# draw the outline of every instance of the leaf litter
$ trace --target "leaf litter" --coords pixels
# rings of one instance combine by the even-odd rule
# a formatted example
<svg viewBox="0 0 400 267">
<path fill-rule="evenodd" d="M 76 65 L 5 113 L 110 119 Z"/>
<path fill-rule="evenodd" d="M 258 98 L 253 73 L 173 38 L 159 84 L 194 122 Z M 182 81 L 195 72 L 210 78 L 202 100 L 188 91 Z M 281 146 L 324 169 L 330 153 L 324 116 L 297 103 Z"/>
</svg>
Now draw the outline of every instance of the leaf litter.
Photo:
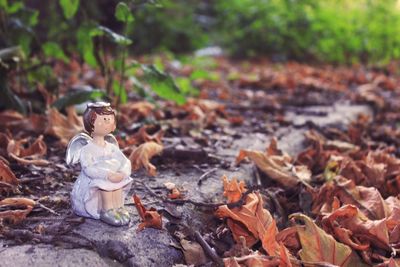
<svg viewBox="0 0 400 267">
<path fill-rule="evenodd" d="M 214 81 L 200 80 L 195 82 L 200 91 L 199 98 L 188 98 L 186 104 L 180 106 L 167 101 L 159 101 L 157 105 L 146 101 L 130 101 L 121 107 L 118 114 L 120 132 L 117 137 L 124 152 L 128 155 L 135 170 L 154 187 L 153 194 L 162 196 L 156 201 L 177 207 L 169 209 L 174 215 L 182 205 L 192 205 L 207 217 L 213 227 L 203 223 L 200 236 L 190 233 L 178 241 L 185 253 L 186 263 L 198 265 L 211 261 L 229 266 L 371 266 L 398 266 L 400 244 L 400 201 L 398 197 L 400 185 L 400 131 L 396 122 L 400 105 L 398 88 L 400 81 L 393 66 L 389 69 L 368 69 L 362 66 L 352 67 L 311 66 L 292 62 L 275 64 L 262 60 L 241 65 L 223 57 L 215 59 L 215 71 L 228 78 Z M 40 235 L 60 231 L 68 234 L 72 226 L 83 222 L 68 215 L 68 191 L 78 170 L 62 168 L 65 146 L 70 138 L 83 129 L 82 120 L 71 106 L 62 112 L 52 108 L 25 116 L 10 110 L 1 111 L 0 116 L 1 135 L 0 142 L 0 201 L 1 235 L 16 240 L 24 236 L 29 240 L 52 243 Z M 346 128 L 339 125 L 321 126 L 310 123 L 300 126 L 285 118 L 285 112 L 291 110 L 301 115 L 305 106 L 333 104 L 331 98 L 353 104 L 364 104 L 373 107 L 375 112 L 371 115 L 362 114 Z M 193 190 L 192 184 L 201 187 L 215 181 L 215 177 L 204 180 L 197 185 L 197 180 L 180 185 L 175 179 L 159 179 L 166 169 L 173 169 L 179 177 L 179 164 L 187 169 L 196 166 L 203 174 L 214 168 L 223 172 L 255 166 L 254 176 L 259 180 L 254 185 L 251 179 L 230 179 L 225 176 L 213 190 L 215 196 L 199 199 L 190 194 L 181 194 L 182 189 Z M 140 219 L 139 229 L 150 227 L 160 228 L 181 227 L 183 216 L 174 217 L 176 221 L 162 218 L 166 214 L 153 209 L 146 209 L 141 199 L 150 200 L 146 187 L 142 186 L 143 192 L 134 199 Z M 279 129 L 290 130 L 297 127 L 304 128 L 304 146 L 299 153 L 289 154 L 278 149 L 280 142 Z M 234 142 L 255 132 L 271 136 L 270 145 L 264 151 Z M 74 66 L 55 65 L 57 73 L 70 72 L 68 82 L 72 85 L 79 80 L 77 73 L 88 71 L 73 60 Z M 196 69 L 190 66 L 180 69 L 172 68 L 164 58 L 166 67 L 174 76 L 188 76 Z M 55 222 L 63 221 L 68 229 L 51 231 L 56 226 L 45 219 L 49 213 L 62 215 L 53 218 Z M 38 86 L 37 91 L 47 96 L 44 106 L 48 107 L 55 101 L 44 87 Z M 92 246 L 82 239 L 72 246 Z M 68 93 L 68 87 L 62 86 L 61 95 Z M 166 181 L 171 181 L 175 184 L 162 187 Z M 171 158 L 178 151 L 184 156 Z M 223 151 L 234 151 L 227 158 Z M 54 198 L 47 198 L 53 194 L 59 194 Z M 37 220 L 43 224 L 33 224 Z"/>
</svg>

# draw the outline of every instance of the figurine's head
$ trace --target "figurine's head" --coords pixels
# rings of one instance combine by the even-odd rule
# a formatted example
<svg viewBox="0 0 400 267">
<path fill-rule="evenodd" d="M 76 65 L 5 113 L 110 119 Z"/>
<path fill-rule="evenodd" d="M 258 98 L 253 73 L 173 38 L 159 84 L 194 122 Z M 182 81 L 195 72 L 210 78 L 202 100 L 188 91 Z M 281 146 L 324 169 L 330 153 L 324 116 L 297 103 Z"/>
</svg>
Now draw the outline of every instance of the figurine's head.
<svg viewBox="0 0 400 267">
<path fill-rule="evenodd" d="M 91 136 L 95 135 L 99 136 L 104 136 L 114 131 L 116 127 L 115 116 L 115 112 L 111 107 L 109 103 L 101 102 L 97 102 L 95 103 L 89 103 L 83 115 L 84 128 Z"/>
</svg>

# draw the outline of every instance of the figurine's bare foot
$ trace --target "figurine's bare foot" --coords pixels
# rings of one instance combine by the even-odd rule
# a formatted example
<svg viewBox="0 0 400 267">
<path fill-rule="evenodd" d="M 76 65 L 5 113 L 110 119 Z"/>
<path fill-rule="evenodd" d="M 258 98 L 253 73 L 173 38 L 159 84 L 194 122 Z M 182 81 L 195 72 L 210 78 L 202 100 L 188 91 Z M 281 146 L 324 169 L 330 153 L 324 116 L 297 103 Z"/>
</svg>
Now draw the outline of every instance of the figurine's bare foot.
<svg viewBox="0 0 400 267">
<path fill-rule="evenodd" d="M 108 209 L 110 210 L 100 212 L 100 220 L 110 225 L 116 226 L 120 226 L 125 225 L 120 214 L 114 209 Z"/>
<path fill-rule="evenodd" d="M 129 224 L 130 220 L 130 215 L 128 211 L 123 207 L 119 207 L 121 208 L 117 208 L 119 209 L 117 210 L 121 217 L 123 224 L 124 225 L 125 225 Z"/>
</svg>

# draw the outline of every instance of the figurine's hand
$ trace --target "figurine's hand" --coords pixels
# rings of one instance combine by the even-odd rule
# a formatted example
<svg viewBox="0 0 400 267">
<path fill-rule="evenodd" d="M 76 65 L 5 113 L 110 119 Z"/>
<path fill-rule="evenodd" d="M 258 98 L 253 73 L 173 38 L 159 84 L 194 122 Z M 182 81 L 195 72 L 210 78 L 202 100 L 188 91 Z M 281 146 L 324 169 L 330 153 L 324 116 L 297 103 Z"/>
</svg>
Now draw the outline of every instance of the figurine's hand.
<svg viewBox="0 0 400 267">
<path fill-rule="evenodd" d="M 123 180 L 124 178 L 124 174 L 117 172 L 109 172 L 108 177 L 108 179 L 112 182 L 117 183 Z"/>
</svg>

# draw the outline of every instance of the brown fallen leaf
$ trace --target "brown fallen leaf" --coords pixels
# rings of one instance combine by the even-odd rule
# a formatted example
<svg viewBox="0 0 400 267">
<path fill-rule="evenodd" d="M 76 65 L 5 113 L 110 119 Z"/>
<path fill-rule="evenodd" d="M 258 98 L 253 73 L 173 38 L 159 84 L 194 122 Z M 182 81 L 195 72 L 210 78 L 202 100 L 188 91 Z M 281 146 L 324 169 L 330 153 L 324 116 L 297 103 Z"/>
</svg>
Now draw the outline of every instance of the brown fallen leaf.
<svg viewBox="0 0 400 267">
<path fill-rule="evenodd" d="M 0 182 L 10 185 L 11 188 L 14 189 L 19 185 L 19 180 L 18 180 L 13 172 L 6 163 L 2 160 L 0 160 Z"/>
<path fill-rule="evenodd" d="M 57 109 L 53 108 L 49 110 L 48 115 L 48 123 L 47 127 L 45 131 L 46 134 L 51 135 L 57 137 L 62 145 L 66 146 L 71 138 L 83 130 L 83 123 L 82 118 L 77 115 L 75 110 L 73 106 L 66 108 L 67 116 L 60 113 Z"/>
<path fill-rule="evenodd" d="M 334 197 L 337 197 L 340 202 L 344 204 L 352 204 L 359 208 L 369 219 L 376 220 L 387 218 L 390 214 L 390 209 L 385 201 L 377 189 L 373 187 L 356 186 L 354 181 L 346 179 L 345 177 L 338 175 L 332 182 L 326 183 L 320 188 L 318 193 L 313 202 L 313 212 L 318 215 L 323 209 L 331 213 L 332 209 L 328 207 L 333 201 Z"/>
<path fill-rule="evenodd" d="M 198 266 L 203 265 L 208 262 L 208 260 L 205 254 L 203 249 L 199 243 L 193 241 L 189 241 L 185 239 L 181 239 L 180 242 L 185 259 L 186 264 L 192 266 Z"/>
<path fill-rule="evenodd" d="M 270 156 L 265 153 L 259 151 L 249 150 L 241 150 L 236 158 L 236 164 L 238 164 L 246 158 L 251 159 L 256 165 L 262 171 L 274 180 L 279 183 L 286 187 L 291 188 L 296 186 L 300 181 L 307 185 L 311 177 L 311 173 L 305 165 L 297 166 L 291 165 L 291 160 L 288 156 L 284 156 L 272 155 Z"/>
<path fill-rule="evenodd" d="M 275 223 L 271 215 L 267 210 L 263 208 L 263 202 L 259 193 L 251 193 L 246 196 L 245 203 L 243 206 L 229 209 L 227 205 L 220 206 L 215 213 L 218 218 L 228 218 L 227 223 L 231 231 L 236 242 L 240 242 L 240 236 L 244 236 L 246 240 L 246 244 L 250 247 L 254 245 L 258 240 L 262 241 L 263 248 L 271 255 L 275 255 L 279 245 L 277 243 L 275 239 L 275 233 L 277 232 Z M 224 177 L 224 188 L 230 188 L 230 184 L 234 185 L 237 190 L 243 190 L 245 184 L 238 185 L 236 180 L 227 183 L 226 177 Z M 238 195 L 233 192 L 229 192 L 236 196 Z"/>
<path fill-rule="evenodd" d="M 10 209 L 8 210 L 0 211 L 0 219 L 6 220 L 11 222 L 12 224 L 16 224 L 24 220 L 26 217 L 32 210 L 36 203 L 32 200 L 27 198 L 7 198 L 0 201 L 0 206 L 2 209 Z"/>
<path fill-rule="evenodd" d="M 151 176 L 155 176 L 156 174 L 156 167 L 149 162 L 152 157 L 161 153 L 163 149 L 163 146 L 154 142 L 146 142 L 133 150 L 129 157 L 130 160 L 132 164 L 132 170 L 137 170 L 143 167 L 146 169 L 147 173 Z"/>
<path fill-rule="evenodd" d="M 139 225 L 138 227 L 138 231 L 140 231 L 144 229 L 145 228 L 151 228 L 162 229 L 162 218 L 161 214 L 158 213 L 156 209 L 152 207 L 148 210 L 142 204 L 140 199 L 137 195 L 133 195 L 134 204 L 135 204 L 137 210 L 142 221 Z"/>
<path fill-rule="evenodd" d="M 240 200 L 242 196 L 242 195 L 246 190 L 244 181 L 241 181 L 238 183 L 236 178 L 234 178 L 230 181 L 229 181 L 227 176 L 225 175 L 224 174 L 222 178 L 223 182 L 223 187 L 224 191 L 223 195 L 227 198 L 227 203 L 232 203 Z"/>
<path fill-rule="evenodd" d="M 120 121 L 123 125 L 130 124 L 131 124 L 139 120 L 144 118 L 148 118 L 155 109 L 155 105 L 150 103 L 146 101 L 140 101 L 138 102 L 128 102 L 127 104 L 121 105 L 119 114 L 117 115 L 120 117 Z"/>
<path fill-rule="evenodd" d="M 47 152 L 47 145 L 43 140 L 43 136 L 41 135 L 31 144 L 25 149 L 25 145 L 29 142 L 28 138 L 16 140 L 10 137 L 3 133 L 0 133 L 0 148 L 2 152 L 6 154 L 6 156 L 15 160 L 22 164 L 46 165 L 50 163 L 47 160 L 39 158 L 45 156 Z"/>
<path fill-rule="evenodd" d="M 259 252 L 253 252 L 252 254 L 240 257 L 235 257 L 225 258 L 223 259 L 224 265 L 226 267 L 273 267 L 280 266 L 281 262 L 279 258 L 272 258 L 262 254 Z"/>
<path fill-rule="evenodd" d="M 389 235 L 386 223 L 386 219 L 376 220 L 369 220 L 355 205 L 344 205 L 323 218 L 322 223 L 325 229 L 329 229 L 332 234 L 341 242 L 348 245 L 354 249 L 359 250 L 365 250 L 372 246 L 391 251 L 389 243 Z"/>
<path fill-rule="evenodd" d="M 314 263 L 329 263 L 344 267 L 365 266 L 369 266 L 362 263 L 359 257 L 350 247 L 335 240 L 332 236 L 328 234 L 315 224 L 310 218 L 303 214 L 297 213 L 290 216 L 292 218 L 301 221 L 305 226 L 297 225 L 297 230 L 302 248 L 299 253 L 301 259 L 306 262 L 311 264 Z"/>
<path fill-rule="evenodd" d="M 33 132 L 37 134 L 42 134 L 44 130 L 46 123 L 46 119 L 44 115 L 38 114 L 32 114 L 25 116 L 13 110 L 6 110 L 0 113 L 0 127 L 3 129 L 7 129 L 14 133 L 24 131 Z"/>
<path fill-rule="evenodd" d="M 15 193 L 19 191 L 18 190 L 19 181 L 16 177 L 14 173 L 10 168 L 8 164 L 4 161 L 6 160 L 0 159 L 0 194 L 6 193 L 5 194 L 7 195 L 11 193 Z"/>
<path fill-rule="evenodd" d="M 149 128 L 149 126 L 142 126 L 139 130 L 138 132 L 133 135 L 126 138 L 120 142 L 118 143 L 121 143 L 121 147 L 133 146 L 134 145 L 139 145 L 143 143 L 150 142 L 155 142 L 161 145 L 162 143 L 162 139 L 164 135 L 164 131 L 163 130 L 159 130 L 159 131 L 151 135 L 146 132 Z"/>
</svg>

